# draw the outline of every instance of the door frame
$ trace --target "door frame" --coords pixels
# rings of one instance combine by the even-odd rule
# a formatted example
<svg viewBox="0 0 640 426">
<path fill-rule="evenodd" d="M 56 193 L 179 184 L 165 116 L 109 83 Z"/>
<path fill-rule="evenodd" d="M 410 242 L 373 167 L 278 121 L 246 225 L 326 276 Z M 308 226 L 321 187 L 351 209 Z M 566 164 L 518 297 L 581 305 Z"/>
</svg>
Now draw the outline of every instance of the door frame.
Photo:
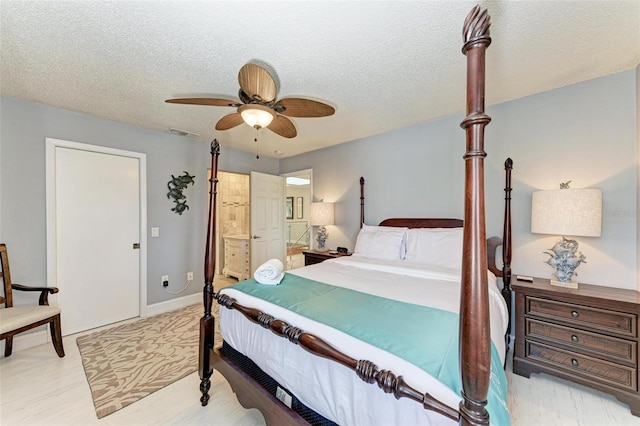
<svg viewBox="0 0 640 426">
<path fill-rule="evenodd" d="M 310 180 L 309 189 L 309 206 L 313 201 L 313 169 L 309 168 L 280 174 L 280 176 L 285 177 L 285 200 L 287 195 L 286 177 L 298 177 L 301 175 L 308 175 Z M 310 225 L 308 231 L 309 237 L 309 248 L 311 249 L 313 246 L 313 231 Z M 285 259 L 288 260 L 288 257 L 286 256 L 287 234 L 287 228 L 286 225 L 284 230 L 285 236 L 284 235 L 285 246 Z M 285 221 L 286 224 L 286 218 Z"/>
<path fill-rule="evenodd" d="M 60 147 L 104 154 L 114 155 L 138 159 L 139 168 L 139 216 L 139 241 L 140 245 L 139 254 L 140 258 L 139 277 L 139 317 L 145 317 L 147 313 L 147 193 L 146 154 L 94 145 L 51 138 L 45 138 L 46 146 L 46 154 L 45 158 L 46 166 L 46 212 L 47 282 L 47 286 L 56 286 L 57 268 L 57 236 L 56 227 L 57 221 L 55 204 L 56 196 L 55 148 Z M 54 294 L 53 301 L 58 302 Z"/>
</svg>

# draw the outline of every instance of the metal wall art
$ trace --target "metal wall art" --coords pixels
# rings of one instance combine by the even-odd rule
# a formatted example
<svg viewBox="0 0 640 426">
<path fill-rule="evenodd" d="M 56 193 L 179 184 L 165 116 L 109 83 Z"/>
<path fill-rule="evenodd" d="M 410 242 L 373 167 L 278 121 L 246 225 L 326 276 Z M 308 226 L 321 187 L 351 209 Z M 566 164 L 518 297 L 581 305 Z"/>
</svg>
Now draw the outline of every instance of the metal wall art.
<svg viewBox="0 0 640 426">
<path fill-rule="evenodd" d="M 167 198 L 173 199 L 175 206 L 171 210 L 180 215 L 185 211 L 189 209 L 189 207 L 186 203 L 186 196 L 182 193 L 188 186 L 189 184 L 194 185 L 195 176 L 191 176 L 188 172 L 184 171 L 184 175 L 176 177 L 171 174 L 171 179 L 167 184 L 169 191 L 167 194 Z"/>
</svg>

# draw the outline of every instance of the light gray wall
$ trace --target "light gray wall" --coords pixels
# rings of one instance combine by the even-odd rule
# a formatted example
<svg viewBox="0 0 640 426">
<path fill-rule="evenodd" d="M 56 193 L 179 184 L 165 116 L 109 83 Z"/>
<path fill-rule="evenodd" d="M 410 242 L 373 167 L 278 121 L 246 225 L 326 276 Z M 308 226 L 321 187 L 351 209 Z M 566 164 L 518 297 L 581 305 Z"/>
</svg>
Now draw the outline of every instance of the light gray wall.
<svg viewBox="0 0 640 426">
<path fill-rule="evenodd" d="M 578 281 L 615 287 L 638 289 L 637 264 L 638 259 L 636 211 L 637 188 L 636 85 L 635 69 L 502 104 L 490 109 L 490 114 L 495 114 L 495 125 L 488 133 L 489 140 L 494 140 L 498 152 L 513 156 L 514 162 L 514 222 L 514 272 L 546 277 L 552 269 L 544 263 L 549 257 L 541 252 L 550 249 L 558 237 L 530 233 L 531 192 L 542 189 L 557 189 L 559 182 L 572 181 L 571 186 L 575 188 L 600 188 L 603 192 L 603 211 L 602 236 L 598 238 L 576 237 L 587 262 L 578 268 Z"/>
<path fill-rule="evenodd" d="M 640 257 L 640 232 L 640 207 L 640 64 L 635 68 L 636 74 L 636 115 L 635 113 L 636 121 L 636 197 L 637 195 L 636 204 L 636 209 L 632 212 L 636 219 L 636 227 L 637 257 Z M 636 277 L 640 277 L 640 260 L 637 259 L 637 272 Z M 640 290 L 640 278 L 638 278 L 638 290 Z"/>
<path fill-rule="evenodd" d="M 447 141 L 453 140 L 456 129 L 440 121 L 414 126 L 293 157 L 281 160 L 282 173 L 313 167 L 313 201 L 335 202 L 335 226 L 329 226 L 329 247 L 344 246 L 353 249 L 359 226 L 359 214 L 360 204 L 359 179 L 362 175 L 365 179 L 365 200 L 366 208 L 365 221 L 372 225 L 387 217 L 436 216 L 458 216 L 458 210 L 454 199 L 461 195 L 462 180 L 451 168 L 454 154 Z M 433 176 L 434 182 L 428 182 Z"/>
<path fill-rule="evenodd" d="M 536 190 L 557 188 L 559 183 L 571 180 L 574 188 L 595 187 L 603 190 L 603 229 L 601 238 L 577 238 L 588 261 L 578 269 L 578 281 L 615 287 L 638 289 L 637 274 L 638 251 L 636 210 L 638 193 L 638 164 L 636 126 L 636 70 L 629 70 L 593 80 L 489 107 L 486 112 L 493 118 L 486 130 L 485 150 L 489 153 L 485 163 L 486 219 L 487 235 L 502 235 L 504 162 L 508 156 L 514 160 L 512 201 L 514 254 L 512 265 L 515 274 L 549 277 L 553 270 L 543 262 L 548 258 L 542 252 L 551 247 L 558 237 L 530 234 L 531 193 Z M 329 247 L 346 246 L 353 250 L 359 226 L 359 176 L 365 176 L 366 223 L 375 224 L 387 217 L 462 217 L 463 210 L 465 134 L 458 124 L 464 117 L 460 114 L 281 160 L 280 173 L 312 168 L 314 179 L 314 199 L 336 202 L 336 225 L 329 228 Z"/>
<path fill-rule="evenodd" d="M 207 200 L 206 170 L 210 165 L 210 145 L 186 138 L 148 130 L 34 103 L 2 96 L 0 112 L 1 129 L 0 178 L 0 235 L 9 248 L 14 281 L 34 285 L 46 285 L 45 141 L 47 137 L 144 153 L 147 157 L 147 228 L 148 255 L 147 272 L 149 305 L 201 291 L 204 280 L 204 250 L 206 234 Z M 247 174 L 252 170 L 278 175 L 279 170 L 278 159 L 266 157 L 256 160 L 253 154 L 225 148 L 225 136 L 218 138 L 222 145 L 219 169 Z M 185 190 L 190 209 L 180 216 L 170 210 L 174 203 L 166 197 L 167 183 L 172 175 L 180 175 L 184 170 L 196 176 L 194 185 Z M 162 275 L 170 275 L 170 290 L 179 290 L 185 285 L 187 271 L 194 271 L 194 281 L 185 292 L 178 296 L 167 294 L 160 284 Z M 150 227 L 160 227 L 159 238 L 151 238 Z"/>
</svg>

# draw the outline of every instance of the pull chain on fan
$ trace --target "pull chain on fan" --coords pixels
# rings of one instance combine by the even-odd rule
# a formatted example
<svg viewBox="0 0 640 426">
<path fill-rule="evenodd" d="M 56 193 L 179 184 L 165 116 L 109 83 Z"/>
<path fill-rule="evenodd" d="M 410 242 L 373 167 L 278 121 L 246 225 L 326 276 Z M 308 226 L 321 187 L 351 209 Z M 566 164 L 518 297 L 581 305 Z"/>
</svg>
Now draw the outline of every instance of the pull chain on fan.
<svg viewBox="0 0 640 426">
<path fill-rule="evenodd" d="M 255 128 L 255 134 L 254 141 L 256 144 L 256 159 L 259 159 L 259 149 L 257 137 L 258 131 L 259 129 L 256 125 Z"/>
</svg>

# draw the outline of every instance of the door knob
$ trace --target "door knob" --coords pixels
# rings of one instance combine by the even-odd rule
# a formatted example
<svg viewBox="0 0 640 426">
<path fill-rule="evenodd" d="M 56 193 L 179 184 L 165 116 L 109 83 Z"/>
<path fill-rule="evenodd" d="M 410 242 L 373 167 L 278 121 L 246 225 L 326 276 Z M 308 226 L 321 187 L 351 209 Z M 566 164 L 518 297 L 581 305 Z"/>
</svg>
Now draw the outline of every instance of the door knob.
<svg viewBox="0 0 640 426">
<path fill-rule="evenodd" d="M 256 235 L 252 235 L 252 238 L 255 239 L 262 238 L 260 236 Z"/>
</svg>

